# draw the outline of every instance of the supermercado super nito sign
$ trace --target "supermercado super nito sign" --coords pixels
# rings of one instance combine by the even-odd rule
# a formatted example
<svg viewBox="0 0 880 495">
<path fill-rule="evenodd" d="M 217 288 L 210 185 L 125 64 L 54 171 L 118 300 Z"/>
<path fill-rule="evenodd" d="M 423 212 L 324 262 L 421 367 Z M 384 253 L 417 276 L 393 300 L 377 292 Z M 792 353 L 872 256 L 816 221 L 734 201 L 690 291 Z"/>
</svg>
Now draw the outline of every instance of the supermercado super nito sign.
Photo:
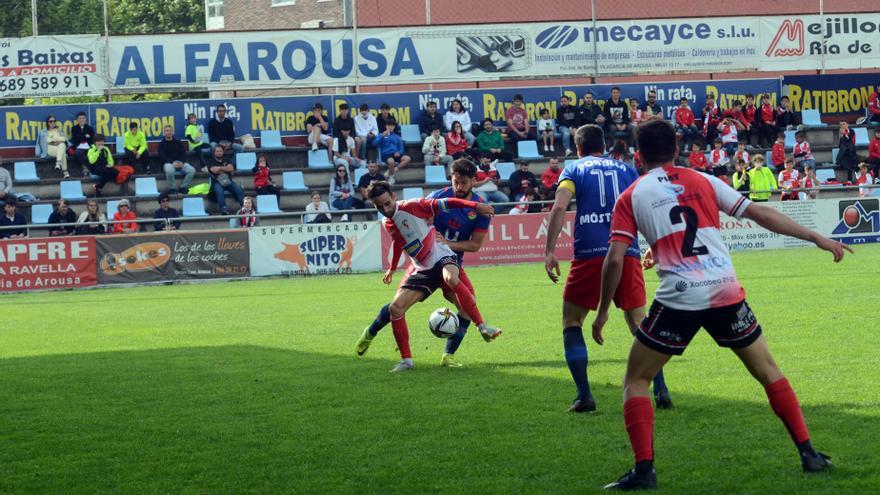
<svg viewBox="0 0 880 495">
<path fill-rule="evenodd" d="M 0 241 L 0 292 L 67 288 L 89 286 L 97 284 L 95 266 L 95 241 L 93 237 L 71 237 L 51 239 L 17 239 Z"/>
</svg>

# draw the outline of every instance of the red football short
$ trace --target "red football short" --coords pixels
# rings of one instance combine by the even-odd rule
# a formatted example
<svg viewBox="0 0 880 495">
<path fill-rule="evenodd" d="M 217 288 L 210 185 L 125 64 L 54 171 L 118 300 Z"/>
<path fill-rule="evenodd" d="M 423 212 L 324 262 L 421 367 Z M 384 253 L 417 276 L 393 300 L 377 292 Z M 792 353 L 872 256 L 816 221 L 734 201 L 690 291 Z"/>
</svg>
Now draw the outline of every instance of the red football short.
<svg viewBox="0 0 880 495">
<path fill-rule="evenodd" d="M 598 257 L 587 260 L 573 260 L 566 282 L 563 295 L 564 301 L 580 306 L 589 310 L 594 310 L 598 308 L 601 292 L 601 274 L 604 261 L 604 257 Z M 640 259 L 630 256 L 625 256 L 621 279 L 614 297 L 613 301 L 618 308 L 625 310 L 637 309 L 646 305 L 646 299 L 645 286 Z"/>
</svg>

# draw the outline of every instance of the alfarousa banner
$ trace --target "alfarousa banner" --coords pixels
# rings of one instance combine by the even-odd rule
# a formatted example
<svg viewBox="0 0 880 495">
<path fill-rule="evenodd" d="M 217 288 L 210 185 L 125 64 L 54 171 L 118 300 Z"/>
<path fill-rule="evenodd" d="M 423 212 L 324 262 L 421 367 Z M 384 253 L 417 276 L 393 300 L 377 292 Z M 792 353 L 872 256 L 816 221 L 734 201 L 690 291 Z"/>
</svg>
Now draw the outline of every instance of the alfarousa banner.
<svg viewBox="0 0 880 495">
<path fill-rule="evenodd" d="M 97 284 L 95 266 L 95 242 L 93 237 L 66 237 L 62 238 L 16 239 L 0 241 L 0 292 L 71 288 L 91 286 Z"/>
<path fill-rule="evenodd" d="M 107 72 L 104 62 L 103 45 L 98 35 L 73 35 L 69 36 L 51 36 L 20 38 L 0 38 L 0 98 L 56 97 L 64 96 L 102 95 L 107 87 L 105 80 Z"/>
<path fill-rule="evenodd" d="M 234 278 L 250 276 L 249 263 L 248 236 L 245 230 L 219 230 L 194 232 L 180 231 L 163 233 L 97 237 L 97 277 L 100 284 L 138 283 L 187 280 Z"/>
<path fill-rule="evenodd" d="M 381 268 L 380 249 L 380 223 L 373 222 L 352 222 L 329 224 L 312 224 L 258 227 L 249 229 L 250 261 L 251 274 L 255 276 L 284 275 L 346 274 L 347 273 L 376 271 Z"/>
</svg>

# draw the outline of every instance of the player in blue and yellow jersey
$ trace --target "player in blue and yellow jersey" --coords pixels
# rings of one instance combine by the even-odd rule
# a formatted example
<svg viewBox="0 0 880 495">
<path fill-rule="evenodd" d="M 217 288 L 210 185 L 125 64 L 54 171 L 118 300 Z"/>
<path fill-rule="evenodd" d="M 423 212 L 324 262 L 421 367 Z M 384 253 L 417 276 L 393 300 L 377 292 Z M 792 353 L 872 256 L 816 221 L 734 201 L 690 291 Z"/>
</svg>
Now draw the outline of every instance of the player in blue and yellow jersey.
<svg viewBox="0 0 880 495">
<path fill-rule="evenodd" d="M 592 412 L 597 408 L 591 394 L 587 375 L 588 355 L 582 331 L 582 324 L 589 310 L 597 310 L 600 297 L 602 267 L 608 248 L 612 212 L 619 195 L 638 179 L 638 172 L 630 165 L 602 156 L 604 149 L 604 132 L 596 125 L 585 125 L 577 130 L 575 138 L 579 160 L 567 165 L 560 176 L 554 205 L 550 213 L 545 255 L 545 268 L 551 280 L 557 282 L 560 274 L 558 258 L 554 255 L 557 240 L 565 220 L 565 214 L 572 198 L 576 198 L 577 208 L 574 232 L 574 256 L 563 294 L 563 339 L 567 363 L 579 394 L 570 407 L 570 412 Z M 623 276 L 614 298 L 615 305 L 623 310 L 630 331 L 634 333 L 645 314 L 645 287 L 637 240 L 633 240 L 626 252 Z M 673 406 L 661 371 L 654 380 L 654 393 L 658 408 L 667 408 Z"/>
</svg>

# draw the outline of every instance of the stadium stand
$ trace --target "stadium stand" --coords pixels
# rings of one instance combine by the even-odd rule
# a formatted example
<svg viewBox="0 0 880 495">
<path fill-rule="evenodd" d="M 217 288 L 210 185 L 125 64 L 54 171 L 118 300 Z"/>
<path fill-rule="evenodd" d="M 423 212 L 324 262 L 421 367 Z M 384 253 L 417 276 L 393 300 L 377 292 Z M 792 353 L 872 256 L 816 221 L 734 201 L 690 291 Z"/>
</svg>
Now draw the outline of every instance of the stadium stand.
<svg viewBox="0 0 880 495">
<path fill-rule="evenodd" d="M 257 212 L 262 214 L 269 213 L 283 213 L 279 208 L 277 197 L 273 194 L 268 195 L 261 195 L 257 196 L 256 201 L 256 208 Z"/>
<path fill-rule="evenodd" d="M 328 156 L 326 151 L 322 150 L 318 150 L 314 151 L 310 150 L 308 152 L 308 164 L 309 168 L 318 169 L 329 169 L 332 167 Z"/>
<path fill-rule="evenodd" d="M 496 169 L 499 175 L 499 178 L 503 181 L 508 181 L 511 175 L 515 170 L 515 164 L 511 162 L 500 162 L 496 164 Z"/>
<path fill-rule="evenodd" d="M 286 147 L 282 144 L 280 131 L 263 130 L 260 136 L 261 140 L 260 147 L 264 150 L 282 150 Z"/>
<path fill-rule="evenodd" d="M 31 214 L 31 223 L 36 224 L 47 224 L 50 216 L 53 212 L 54 208 L 52 204 L 36 204 L 32 207 Z"/>
<path fill-rule="evenodd" d="M 827 127 L 827 124 L 821 121 L 821 113 L 817 110 L 810 109 L 806 109 L 802 111 L 802 121 L 804 127 L 813 127 L 818 128 Z"/>
<path fill-rule="evenodd" d="M 303 172 L 299 171 L 291 171 L 282 173 L 282 181 L 283 191 L 303 192 L 307 190 L 304 180 Z"/>
<path fill-rule="evenodd" d="M 14 180 L 17 182 L 36 182 L 40 180 L 37 174 L 35 161 L 26 161 L 24 162 L 15 162 L 14 167 Z"/>
<path fill-rule="evenodd" d="M 70 201 L 84 201 L 86 198 L 83 192 L 83 186 L 81 181 L 77 180 L 66 180 L 60 182 L 60 198 L 66 199 Z"/>
<path fill-rule="evenodd" d="M 419 199 L 424 197 L 424 190 L 420 187 L 406 187 L 403 191 L 403 200 Z"/>
<path fill-rule="evenodd" d="M 157 198 L 159 194 L 156 177 L 139 177 L 135 179 L 135 196 L 139 198 Z"/>
<path fill-rule="evenodd" d="M 422 141 L 418 125 L 401 125 L 401 136 L 406 146 L 407 145 L 418 145 L 422 144 Z"/>
<path fill-rule="evenodd" d="M 184 217 L 199 217 L 208 216 L 208 215 L 205 209 L 204 200 L 202 197 L 184 197 L 182 203 L 182 213 Z"/>
<path fill-rule="evenodd" d="M 538 152 L 537 141 L 517 141 L 517 155 L 520 159 L 527 160 L 539 160 L 543 159 L 543 155 Z"/>
<path fill-rule="evenodd" d="M 442 166 L 436 166 L 432 165 L 425 167 L 425 183 L 433 185 L 445 184 L 449 183 L 446 176 L 446 169 Z"/>
<path fill-rule="evenodd" d="M 252 152 L 240 152 L 235 154 L 236 171 L 245 172 L 250 172 L 257 162 L 257 158 L 256 153 Z"/>
</svg>

